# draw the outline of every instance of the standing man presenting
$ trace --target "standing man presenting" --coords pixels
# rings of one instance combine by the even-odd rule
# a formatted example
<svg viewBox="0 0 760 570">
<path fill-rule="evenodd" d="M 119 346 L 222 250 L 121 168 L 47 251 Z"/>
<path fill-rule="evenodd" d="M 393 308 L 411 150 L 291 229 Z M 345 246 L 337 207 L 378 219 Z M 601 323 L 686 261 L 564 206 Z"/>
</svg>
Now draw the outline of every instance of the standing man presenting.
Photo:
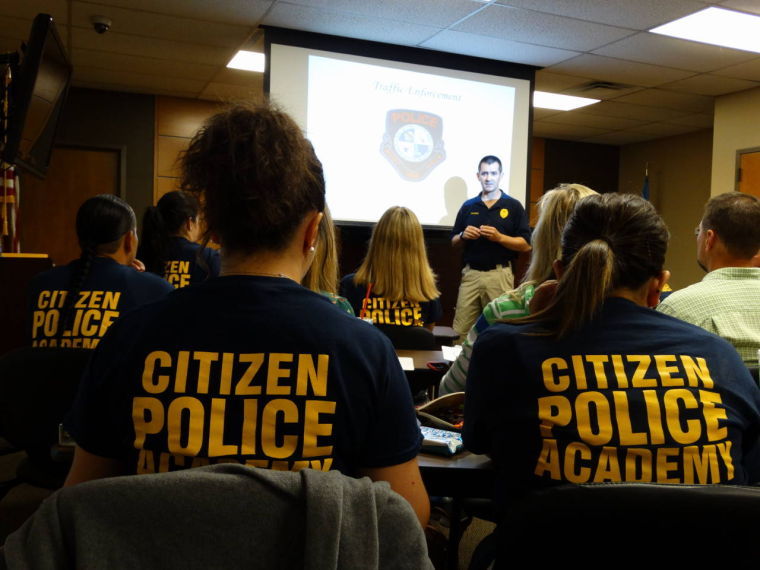
<svg viewBox="0 0 760 570">
<path fill-rule="evenodd" d="M 458 213 L 452 232 L 452 245 L 464 244 L 464 262 L 453 327 L 461 335 L 466 335 L 488 302 L 514 287 L 514 279 L 510 264 L 520 252 L 529 251 L 530 230 L 525 210 L 519 202 L 502 191 L 499 186 L 503 176 L 501 161 L 495 156 L 488 155 L 482 158 L 479 164 L 477 176 L 483 190 L 479 195 L 464 202 Z"/>
</svg>

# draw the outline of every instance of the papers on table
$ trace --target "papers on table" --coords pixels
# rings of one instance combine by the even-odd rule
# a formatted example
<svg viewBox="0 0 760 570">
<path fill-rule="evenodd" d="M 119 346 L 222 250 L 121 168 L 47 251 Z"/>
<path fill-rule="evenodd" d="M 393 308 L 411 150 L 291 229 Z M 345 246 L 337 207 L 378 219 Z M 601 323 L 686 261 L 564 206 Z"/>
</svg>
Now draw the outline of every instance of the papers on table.
<svg viewBox="0 0 760 570">
<path fill-rule="evenodd" d="M 455 346 L 442 346 L 441 349 L 443 354 L 443 358 L 448 361 L 455 361 L 460 354 L 462 350 L 462 345 L 457 345 Z"/>
</svg>

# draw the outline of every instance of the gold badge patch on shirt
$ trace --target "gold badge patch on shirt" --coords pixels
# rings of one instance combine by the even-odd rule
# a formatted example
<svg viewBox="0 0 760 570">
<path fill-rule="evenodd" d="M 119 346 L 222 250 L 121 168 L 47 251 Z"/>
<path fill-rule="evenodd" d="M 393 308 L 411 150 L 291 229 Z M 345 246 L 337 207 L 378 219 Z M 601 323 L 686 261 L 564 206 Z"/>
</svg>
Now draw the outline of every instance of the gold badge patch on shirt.
<svg viewBox="0 0 760 570">
<path fill-rule="evenodd" d="M 506 219 L 509 214 L 509 213 L 508 209 L 504 208 L 502 208 L 499 213 L 501 218 L 504 219 L 505 217 Z"/>
</svg>

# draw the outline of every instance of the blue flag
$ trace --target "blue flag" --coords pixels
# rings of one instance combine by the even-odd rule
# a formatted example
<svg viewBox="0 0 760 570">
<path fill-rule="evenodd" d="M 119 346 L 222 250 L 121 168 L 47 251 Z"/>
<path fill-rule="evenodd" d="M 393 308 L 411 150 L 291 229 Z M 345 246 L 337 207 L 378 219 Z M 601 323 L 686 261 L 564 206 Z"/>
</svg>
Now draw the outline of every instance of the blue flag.
<svg viewBox="0 0 760 570">
<path fill-rule="evenodd" d="M 641 193 L 642 197 L 649 202 L 650 196 L 649 183 L 648 174 L 645 174 L 644 180 Z"/>
</svg>

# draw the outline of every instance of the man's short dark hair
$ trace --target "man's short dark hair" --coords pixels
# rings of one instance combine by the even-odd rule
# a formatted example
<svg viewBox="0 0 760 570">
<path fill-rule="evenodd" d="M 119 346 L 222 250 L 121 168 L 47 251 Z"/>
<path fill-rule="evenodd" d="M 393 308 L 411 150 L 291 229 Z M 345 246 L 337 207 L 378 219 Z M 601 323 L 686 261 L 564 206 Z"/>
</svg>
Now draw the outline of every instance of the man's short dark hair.
<svg viewBox="0 0 760 570">
<path fill-rule="evenodd" d="M 501 160 L 497 157 L 493 155 L 487 155 L 480 160 L 478 164 L 478 173 L 480 170 L 480 166 L 484 163 L 489 164 L 498 163 L 500 173 L 503 169 Z"/>
<path fill-rule="evenodd" d="M 702 231 L 713 230 L 725 245 L 727 250 L 732 256 L 743 259 L 749 259 L 756 255 L 760 249 L 760 199 L 752 195 L 738 192 L 729 192 L 711 198 L 706 204 L 702 221 Z"/>
</svg>

